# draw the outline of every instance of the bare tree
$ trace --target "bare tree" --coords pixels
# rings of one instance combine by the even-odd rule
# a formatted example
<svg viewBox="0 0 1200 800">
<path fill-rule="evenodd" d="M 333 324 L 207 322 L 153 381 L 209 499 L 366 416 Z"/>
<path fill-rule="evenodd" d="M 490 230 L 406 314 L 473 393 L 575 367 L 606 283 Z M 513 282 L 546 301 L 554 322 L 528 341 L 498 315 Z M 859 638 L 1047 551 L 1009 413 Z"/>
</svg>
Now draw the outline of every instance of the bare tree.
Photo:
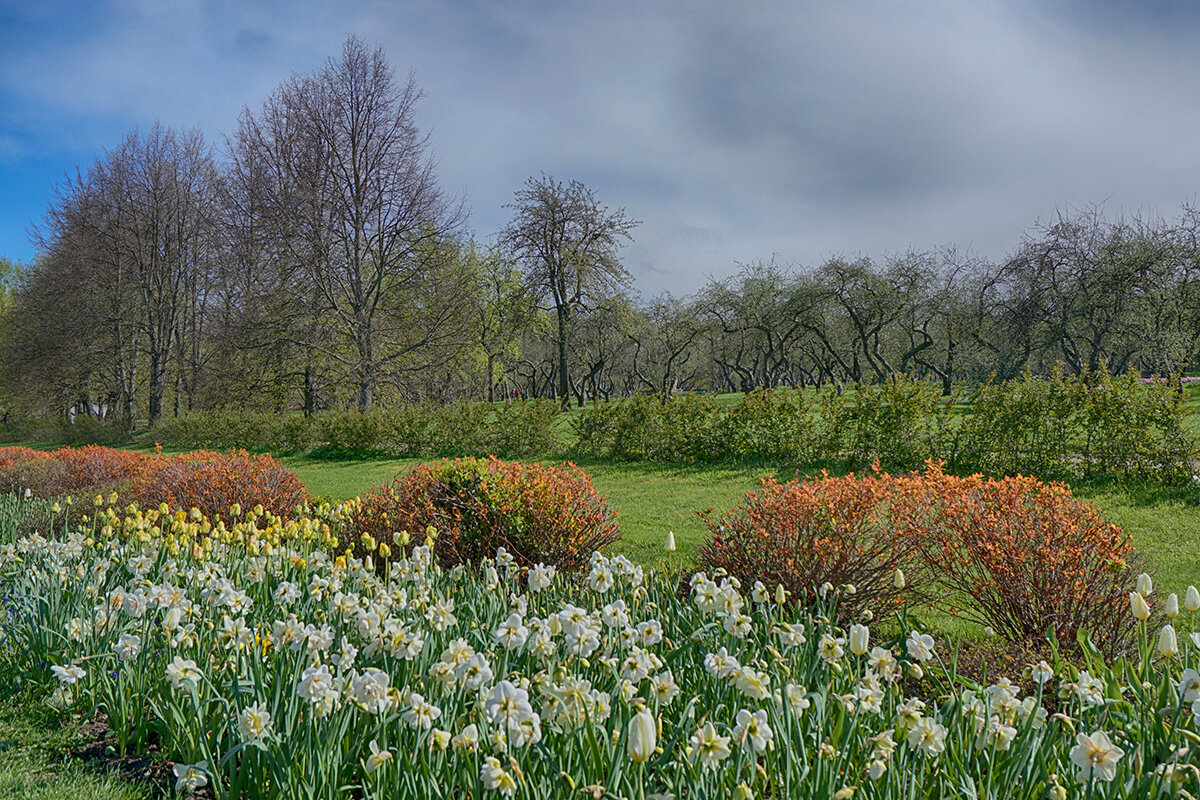
<svg viewBox="0 0 1200 800">
<path fill-rule="evenodd" d="M 540 178 L 529 178 L 524 188 L 516 192 L 514 202 L 507 207 L 514 209 L 514 217 L 501 234 L 501 240 L 525 267 L 527 284 L 539 297 L 549 299 L 556 321 L 558 396 L 564 408 L 569 407 L 571 386 L 569 371 L 570 338 L 575 315 L 591 301 L 629 285 L 632 279 L 618 259 L 618 253 L 625 240 L 632 240 L 631 232 L 639 223 L 626 217 L 623 209 L 612 211 L 599 203 L 591 189 L 574 180 L 565 185 L 543 173 Z"/>
<path fill-rule="evenodd" d="M 444 253 L 438 242 L 457 235 L 466 215 L 462 204 L 447 197 L 437 185 L 434 162 L 427 152 L 428 138 L 415 125 L 415 107 L 422 94 L 411 75 L 399 85 L 381 49 L 371 50 L 353 35 L 346 40 L 340 59 L 332 59 L 315 75 L 294 77 L 277 90 L 258 115 L 243 112 L 236 146 L 249 159 L 264 159 L 269 165 L 269 179 L 261 182 L 275 231 L 283 236 L 291 264 L 303 271 L 306 284 L 316 293 L 338 336 L 334 341 L 308 341 L 310 347 L 346 366 L 356 385 L 356 407 L 367 412 L 375 403 L 381 380 L 396 376 L 395 368 L 407 355 L 448 335 L 444 327 L 436 327 L 450 314 L 426 313 L 416 320 L 406 310 L 416 307 L 414 294 L 431 286 L 430 277 Z M 461 297 L 438 296 L 437 303 L 464 301 L 465 286 Z"/>
</svg>

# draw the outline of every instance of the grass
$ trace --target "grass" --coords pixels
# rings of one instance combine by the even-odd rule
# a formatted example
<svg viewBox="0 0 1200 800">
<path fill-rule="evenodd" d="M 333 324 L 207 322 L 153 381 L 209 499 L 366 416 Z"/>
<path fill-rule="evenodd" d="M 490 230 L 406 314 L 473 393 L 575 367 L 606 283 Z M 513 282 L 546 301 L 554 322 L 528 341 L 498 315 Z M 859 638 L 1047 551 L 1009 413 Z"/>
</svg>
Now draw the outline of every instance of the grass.
<svg viewBox="0 0 1200 800">
<path fill-rule="evenodd" d="M 19 692 L 0 695 L 0 796 L 9 800 L 146 800 L 158 795 L 147 786 L 126 781 L 116 774 L 102 770 L 70 755 L 71 751 L 85 743 L 77 728 L 60 723 L 55 712 Z"/>
<path fill-rule="evenodd" d="M 582 460 L 577 462 L 591 476 L 595 486 L 617 512 L 623 538 L 615 549 L 648 566 L 660 560 L 666 531 L 674 530 L 681 557 L 691 558 L 708 537 L 708 530 L 696 512 L 711 508 L 717 513 L 733 506 L 766 475 L 775 474 L 782 480 L 797 477 L 794 471 L 778 472 L 767 466 L 706 465 L 702 466 L 679 466 Z M 1161 592 L 1182 592 L 1188 584 L 1200 584 L 1200 489 L 1189 487 L 1126 486 L 1112 483 L 1079 483 L 1071 488 L 1077 496 L 1099 507 L 1107 519 L 1129 532 Z M 402 474 L 424 459 L 373 461 L 331 461 L 302 457 L 282 458 L 283 463 L 298 474 L 315 496 L 346 500 Z"/>
</svg>

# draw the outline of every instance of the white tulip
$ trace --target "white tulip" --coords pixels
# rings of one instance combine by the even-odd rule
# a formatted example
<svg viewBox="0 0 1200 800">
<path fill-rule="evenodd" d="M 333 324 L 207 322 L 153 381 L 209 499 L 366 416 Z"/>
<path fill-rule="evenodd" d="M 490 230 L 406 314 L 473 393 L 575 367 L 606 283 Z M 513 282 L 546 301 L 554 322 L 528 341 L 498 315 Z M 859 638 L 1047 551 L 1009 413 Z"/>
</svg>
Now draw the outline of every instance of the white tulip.
<svg viewBox="0 0 1200 800">
<path fill-rule="evenodd" d="M 1137 577 L 1136 590 L 1145 597 L 1153 593 L 1153 584 L 1150 575 L 1146 573 L 1142 573 Z"/>
<path fill-rule="evenodd" d="M 1175 656 L 1179 651 L 1177 640 L 1176 633 L 1172 625 L 1166 623 L 1160 631 L 1158 639 L 1158 652 L 1165 658 L 1170 658 Z"/>
<path fill-rule="evenodd" d="M 855 624 L 850 627 L 849 636 L 849 647 L 851 652 L 857 656 L 864 656 L 869 650 L 869 629 L 866 625 Z"/>
<path fill-rule="evenodd" d="M 627 751 L 630 758 L 637 763 L 644 763 L 652 756 L 657 744 L 657 733 L 655 719 L 649 710 L 643 708 L 631 718 L 628 731 Z"/>
<path fill-rule="evenodd" d="M 1142 593 L 1138 592 L 1131 592 L 1130 597 L 1131 611 L 1134 617 L 1141 621 L 1145 621 L 1150 616 L 1150 609 Z"/>
</svg>

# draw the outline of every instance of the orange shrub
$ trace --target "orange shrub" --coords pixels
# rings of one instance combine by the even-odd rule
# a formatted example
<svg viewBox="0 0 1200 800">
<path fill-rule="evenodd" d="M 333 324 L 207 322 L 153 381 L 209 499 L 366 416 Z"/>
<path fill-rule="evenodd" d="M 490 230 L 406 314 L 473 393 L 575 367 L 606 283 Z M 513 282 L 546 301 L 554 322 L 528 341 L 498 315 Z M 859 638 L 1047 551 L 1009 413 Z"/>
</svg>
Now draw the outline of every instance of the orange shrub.
<svg viewBox="0 0 1200 800">
<path fill-rule="evenodd" d="M 1092 507 L 1074 498 L 1067 487 L 1021 476 L 999 479 L 947 476 L 938 464 L 928 464 L 924 472 L 898 476 L 874 474 L 779 484 L 770 479 L 718 519 L 705 518 L 714 538 L 699 554 L 704 569 L 723 568 L 746 584 L 760 579 L 770 590 L 780 583 L 802 601 L 823 583 L 856 585 L 857 593 L 842 599 L 844 610 L 886 612 L 907 598 L 937 597 L 954 612 L 1013 640 L 1038 639 L 1050 633 L 1070 647 L 1083 630 L 1108 654 L 1122 649 L 1135 625 L 1127 608 L 1135 555 L 1130 538 Z M 904 594 L 895 589 L 891 579 L 897 566 L 909 575 Z"/>
<path fill-rule="evenodd" d="M 39 451 L 23 446 L 8 446 L 4 447 L 0 447 L 0 470 L 17 463 L 47 458 L 50 455 L 44 451 Z"/>
<path fill-rule="evenodd" d="M 1120 528 L 1105 521 L 1097 509 L 1073 497 L 1067 487 L 1059 483 L 1044 484 L 1031 476 L 987 480 L 977 475 L 964 478 L 945 475 L 937 465 L 928 466 L 924 483 L 929 511 L 914 537 L 927 564 L 934 570 L 943 586 L 967 600 L 961 614 L 1013 640 L 1038 638 L 1051 633 L 1071 646 L 1081 631 L 1088 631 L 1100 648 L 1111 654 L 1123 648 L 1135 625 L 1128 608 L 1128 593 L 1133 587 L 1131 563 L 1137 558 L 1130 538 Z"/>
<path fill-rule="evenodd" d="M 173 507 L 188 509 L 195 507 L 210 517 L 226 513 L 234 503 L 248 510 L 259 504 L 275 515 L 289 516 L 299 504 L 309 499 L 305 486 L 294 474 L 269 455 L 249 455 L 246 451 L 233 449 L 226 453 L 198 451 L 170 457 L 158 455 L 147 458 L 133 481 L 133 498 L 144 507 L 156 506 L 164 502 Z"/>
<path fill-rule="evenodd" d="M 408 530 L 414 547 L 424 541 L 427 526 L 437 528 L 435 551 L 444 566 L 462 562 L 475 563 L 504 547 L 520 564 L 547 563 L 569 572 L 582 568 L 593 551 L 616 540 L 619 535 L 614 513 L 583 470 L 572 464 L 549 466 L 500 461 L 494 457 L 486 460 L 470 458 L 417 466 L 407 475 L 364 495 L 350 531 L 355 546 L 361 546 L 364 534 L 389 545 L 395 555 L 400 553 L 392 534 Z"/>
<path fill-rule="evenodd" d="M 699 559 L 705 570 L 723 569 L 740 580 L 746 588 L 760 580 L 772 592 L 781 584 L 796 602 L 809 603 L 823 584 L 855 586 L 854 594 L 842 593 L 839 610 L 847 616 L 868 608 L 877 615 L 898 607 L 904 599 L 913 599 L 915 590 L 903 593 L 894 586 L 895 570 L 904 569 L 911 585 L 922 586 L 919 576 L 921 562 L 912 539 L 902 534 L 906 523 L 900 514 L 904 509 L 891 501 L 902 494 L 901 485 L 912 480 L 877 473 L 864 476 L 824 477 L 815 480 L 780 484 L 772 478 L 763 479 L 760 489 L 749 492 L 741 503 L 714 520 L 709 511 L 702 514 L 714 538 L 699 552 Z"/>
<path fill-rule="evenodd" d="M 0 491 L 7 492 L 28 490 L 34 495 L 42 498 L 110 492 L 127 488 L 139 466 L 147 458 L 143 454 L 95 445 L 90 445 L 78 448 L 68 447 L 46 452 L 20 447 L 0 449 Z"/>
</svg>

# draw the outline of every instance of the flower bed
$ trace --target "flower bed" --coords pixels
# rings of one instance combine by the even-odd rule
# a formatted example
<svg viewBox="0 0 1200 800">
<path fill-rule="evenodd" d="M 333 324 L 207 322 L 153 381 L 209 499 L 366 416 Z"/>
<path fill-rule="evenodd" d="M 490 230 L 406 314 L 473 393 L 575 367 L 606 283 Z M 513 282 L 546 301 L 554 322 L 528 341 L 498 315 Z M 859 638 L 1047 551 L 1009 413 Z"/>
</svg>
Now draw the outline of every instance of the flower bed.
<svg viewBox="0 0 1200 800">
<path fill-rule="evenodd" d="M 543 565 L 520 567 L 503 551 L 475 568 L 442 569 L 428 548 L 419 547 L 378 574 L 353 558 L 329 555 L 340 514 L 325 507 L 309 517 L 214 527 L 199 515 L 109 512 L 95 527 L 52 538 L 33 536 L 0 547 L 0 578 L 16 602 L 4 624 L 3 671 L 22 674 L 63 710 L 104 710 L 122 753 L 155 741 L 172 760 L 179 793 L 205 787 L 217 798 L 614 797 L 992 797 L 1169 797 L 1182 787 L 1195 794 L 1200 720 L 1200 636 L 1141 629 L 1140 657 L 1106 666 L 1088 652 L 1079 665 L 1041 663 L 982 687 L 957 677 L 950 651 L 912 623 L 890 628 L 832 624 L 842 589 L 829 589 L 805 612 L 777 603 L 771 587 L 747 587 L 720 575 L 695 574 L 680 593 L 680 575 L 644 570 L 623 558 L 596 554 L 577 582 Z M 1191 590 L 1173 624 L 1195 627 L 1200 595 Z M 1148 578 L 1130 601 L 1139 618 L 1151 592 Z M 1178 613 L 1178 600 L 1162 604 L 1169 617 Z"/>
</svg>

